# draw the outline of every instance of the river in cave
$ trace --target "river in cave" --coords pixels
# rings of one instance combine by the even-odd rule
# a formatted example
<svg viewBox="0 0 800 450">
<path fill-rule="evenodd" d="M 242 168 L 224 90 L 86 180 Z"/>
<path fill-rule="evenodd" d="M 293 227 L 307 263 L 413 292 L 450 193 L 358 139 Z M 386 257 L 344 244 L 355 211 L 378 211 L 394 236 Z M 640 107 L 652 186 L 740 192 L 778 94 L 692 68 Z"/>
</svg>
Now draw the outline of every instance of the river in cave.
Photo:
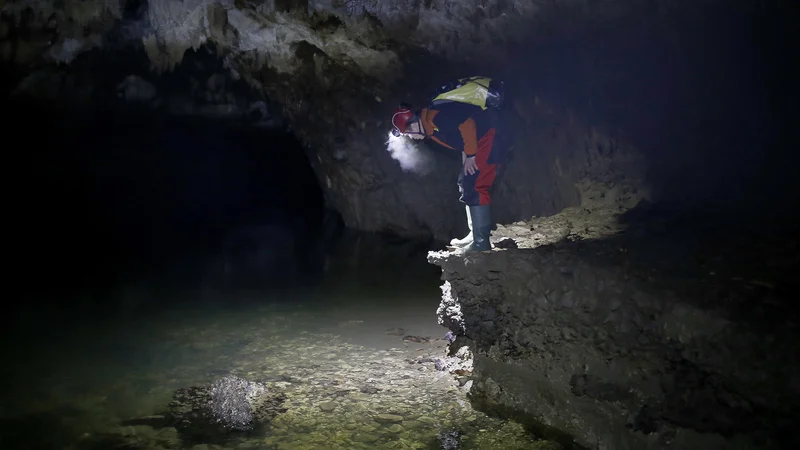
<svg viewBox="0 0 800 450">
<path fill-rule="evenodd" d="M 384 249 L 363 254 L 333 256 L 328 262 L 330 275 L 314 287 L 274 289 L 231 285 L 215 287 L 204 277 L 160 273 L 157 281 L 124 282 L 108 292 L 108 298 L 80 299 L 65 294 L 59 307 L 37 308 L 31 297 L 17 329 L 5 330 L 12 345 L 6 353 L 3 376 L 7 390 L 0 425 L 4 448 L 259 448 L 302 449 L 443 448 L 447 433 L 459 432 L 460 448 L 486 449 L 537 448 L 540 444 L 518 424 L 490 418 L 470 408 L 465 389 L 452 374 L 435 369 L 434 359 L 445 355 L 445 329 L 437 324 L 435 312 L 439 302 L 438 275 L 419 252 Z M 142 419 L 164 416 L 177 389 L 208 384 L 228 374 L 263 383 L 285 395 L 284 412 L 273 419 L 267 429 L 248 433 L 211 433 L 168 423 L 156 424 Z M 348 246 L 367 245 L 377 250 L 382 245 L 373 238 L 363 237 L 348 241 Z M 98 310 L 91 303 L 108 301 L 111 306 Z"/>
<path fill-rule="evenodd" d="M 26 137 L 29 150 L 21 167 L 28 185 L 16 199 L 12 246 L 15 267 L 3 325 L 4 358 L 2 375 L 6 393 L 0 405 L 0 447 L 21 449 L 190 448 L 338 449 L 413 448 L 514 449 L 546 447 L 518 424 L 491 418 L 471 408 L 466 394 L 470 383 L 436 367 L 448 343 L 435 315 L 440 296 L 439 269 L 426 263 L 425 254 L 432 244 L 357 233 L 344 229 L 334 213 L 323 209 L 322 194 L 299 144 L 290 136 L 276 131 L 245 130 L 166 118 L 91 115 L 87 117 L 35 116 L 50 132 Z M 277 413 L 266 426 L 250 431 L 214 431 L 197 417 L 176 415 L 176 391 L 210 384 L 229 375 L 264 384 L 282 399 Z M 20 115 L 20 122 L 34 120 L 33 116 Z"/>
</svg>

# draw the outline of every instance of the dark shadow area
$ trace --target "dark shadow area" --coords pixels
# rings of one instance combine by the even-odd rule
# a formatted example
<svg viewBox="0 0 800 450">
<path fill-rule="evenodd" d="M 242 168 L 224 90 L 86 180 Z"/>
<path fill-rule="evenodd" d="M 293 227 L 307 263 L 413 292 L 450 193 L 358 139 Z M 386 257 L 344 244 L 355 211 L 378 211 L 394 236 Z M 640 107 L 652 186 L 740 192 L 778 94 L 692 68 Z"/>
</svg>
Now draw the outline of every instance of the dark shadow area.
<svg viewBox="0 0 800 450">
<path fill-rule="evenodd" d="M 300 143 L 291 135 L 217 124 L 207 120 L 171 118 L 163 115 L 100 110 L 73 116 L 39 110 L 18 108 L 7 138 L 21 146 L 14 169 L 19 186 L 9 205 L 13 255 L 20 273 L 16 280 L 27 290 L 53 294 L 80 291 L 99 293 L 119 282 L 171 266 L 176 270 L 201 271 L 212 267 L 198 267 L 207 255 L 223 255 L 222 271 L 261 271 L 264 278 L 273 282 L 305 282 L 319 274 L 322 267 L 320 235 L 325 217 L 321 190 Z M 240 251 L 244 239 L 250 253 Z"/>
<path fill-rule="evenodd" d="M 543 423 L 531 414 L 521 413 L 520 412 L 496 402 L 484 395 L 469 395 L 470 403 L 478 410 L 483 411 L 493 416 L 517 421 L 525 427 L 530 433 L 558 443 L 561 449 L 566 450 L 586 450 L 586 448 L 576 444 L 568 434 L 554 428 Z"/>
<path fill-rule="evenodd" d="M 33 450 L 47 450 L 55 448 L 63 448 L 80 439 L 74 432 L 64 425 L 65 421 L 79 417 L 81 412 L 68 408 L 61 408 L 51 411 L 27 414 L 8 418 L 0 419 L 0 444 L 5 448 L 23 448 Z M 111 442 L 104 442 L 108 447 L 98 446 L 93 448 L 115 448 Z M 42 434 L 43 429 L 48 431 Z"/>
<path fill-rule="evenodd" d="M 721 214 L 712 209 L 688 209 L 681 205 L 643 203 L 619 216 L 618 221 L 626 226 L 623 233 L 604 239 L 580 241 L 570 245 L 586 248 L 580 253 L 588 255 L 587 259 L 601 265 L 610 263 L 629 265 L 654 291 L 669 290 L 683 294 L 681 298 L 696 307 L 723 313 L 730 320 L 745 322 L 764 330 L 784 329 L 787 333 L 798 319 L 794 298 L 800 283 L 795 275 L 800 267 L 800 229 L 792 219 L 755 221 L 746 216 L 737 217 Z"/>
<path fill-rule="evenodd" d="M 789 62 L 795 52 L 797 9 L 784 2 L 754 4 L 739 2 L 691 6 L 688 11 L 660 9 L 651 1 L 652 8 L 634 9 L 617 21 L 576 19 L 577 13 L 565 9 L 564 17 L 552 16 L 553 31 L 541 30 L 541 38 L 512 51 L 524 64 L 510 63 L 507 71 L 508 93 L 518 89 L 532 90 L 548 104 L 571 111 L 584 122 L 599 126 L 612 137 L 632 143 L 646 155 L 648 169 L 647 178 L 652 187 L 653 200 L 680 204 L 691 208 L 712 206 L 722 213 L 782 214 L 798 203 L 800 186 L 795 175 L 797 136 L 793 129 L 797 121 L 797 67 Z"/>
<path fill-rule="evenodd" d="M 671 382 L 660 385 L 665 397 L 646 401 L 628 426 L 645 434 L 662 431 L 671 426 L 685 427 L 704 433 L 716 433 L 727 438 L 746 434 L 764 448 L 786 448 L 797 446 L 793 420 L 787 418 L 800 404 L 800 398 L 789 380 L 797 365 L 788 355 L 796 353 L 798 314 L 795 297 L 800 285 L 796 275 L 800 267 L 800 230 L 792 219 L 753 220 L 745 214 L 733 216 L 712 208 L 688 209 L 685 205 L 644 203 L 618 217 L 625 226 L 624 232 L 610 238 L 559 244 L 560 249 L 574 254 L 596 267 L 612 267 L 625 271 L 627 283 L 648 294 L 673 302 L 676 309 L 693 308 L 725 324 L 727 333 L 709 333 L 706 349 L 686 351 L 694 342 L 675 340 L 665 343 L 664 370 Z M 603 396 L 627 389 L 604 380 L 582 380 L 578 393 L 573 378 L 573 393 L 604 401 Z M 715 364 L 756 368 L 764 382 L 756 382 L 732 370 L 720 370 Z M 696 333 L 708 332 L 696 325 L 688 315 L 681 325 Z M 729 336 L 731 328 L 738 334 L 736 340 Z M 634 296 L 628 304 L 639 302 Z"/>
</svg>

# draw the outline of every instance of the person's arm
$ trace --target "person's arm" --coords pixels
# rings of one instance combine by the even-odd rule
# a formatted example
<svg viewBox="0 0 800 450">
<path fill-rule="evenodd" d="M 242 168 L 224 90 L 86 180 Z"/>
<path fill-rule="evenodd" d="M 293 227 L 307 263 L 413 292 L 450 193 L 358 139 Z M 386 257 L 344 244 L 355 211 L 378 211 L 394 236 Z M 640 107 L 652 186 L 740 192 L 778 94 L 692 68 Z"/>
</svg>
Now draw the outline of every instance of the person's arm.
<svg viewBox="0 0 800 450">
<path fill-rule="evenodd" d="M 477 155 L 478 147 L 476 124 L 473 118 L 469 118 L 458 127 L 464 144 L 462 156 L 465 174 L 473 175 L 478 170 L 475 160 L 475 156 Z"/>
</svg>

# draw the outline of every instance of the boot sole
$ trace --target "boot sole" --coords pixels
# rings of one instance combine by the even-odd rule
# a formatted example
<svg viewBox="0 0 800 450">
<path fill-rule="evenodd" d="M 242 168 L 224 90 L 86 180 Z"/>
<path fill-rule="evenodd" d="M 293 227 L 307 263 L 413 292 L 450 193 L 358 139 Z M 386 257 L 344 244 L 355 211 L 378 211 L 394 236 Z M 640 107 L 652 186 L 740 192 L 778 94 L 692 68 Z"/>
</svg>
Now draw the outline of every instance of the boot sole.
<svg viewBox="0 0 800 450">
<path fill-rule="evenodd" d="M 446 246 L 447 251 L 455 251 L 462 250 L 465 248 L 463 247 Z M 491 250 L 482 250 L 469 252 L 472 253 L 482 253 L 487 254 L 492 253 L 493 250 L 489 249 Z"/>
</svg>

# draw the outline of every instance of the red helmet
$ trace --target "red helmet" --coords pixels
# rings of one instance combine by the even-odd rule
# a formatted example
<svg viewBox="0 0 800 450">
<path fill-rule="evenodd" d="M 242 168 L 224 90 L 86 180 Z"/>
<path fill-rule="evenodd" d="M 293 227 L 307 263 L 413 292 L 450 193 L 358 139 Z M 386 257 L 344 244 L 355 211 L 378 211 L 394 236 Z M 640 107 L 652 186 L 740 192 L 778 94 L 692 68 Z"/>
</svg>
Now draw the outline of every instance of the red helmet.
<svg viewBox="0 0 800 450">
<path fill-rule="evenodd" d="M 406 104 L 401 104 L 395 111 L 392 117 L 392 121 L 393 129 L 392 133 L 396 136 L 398 136 L 403 133 L 405 133 L 408 123 L 415 117 L 415 115 L 410 106 Z"/>
</svg>

